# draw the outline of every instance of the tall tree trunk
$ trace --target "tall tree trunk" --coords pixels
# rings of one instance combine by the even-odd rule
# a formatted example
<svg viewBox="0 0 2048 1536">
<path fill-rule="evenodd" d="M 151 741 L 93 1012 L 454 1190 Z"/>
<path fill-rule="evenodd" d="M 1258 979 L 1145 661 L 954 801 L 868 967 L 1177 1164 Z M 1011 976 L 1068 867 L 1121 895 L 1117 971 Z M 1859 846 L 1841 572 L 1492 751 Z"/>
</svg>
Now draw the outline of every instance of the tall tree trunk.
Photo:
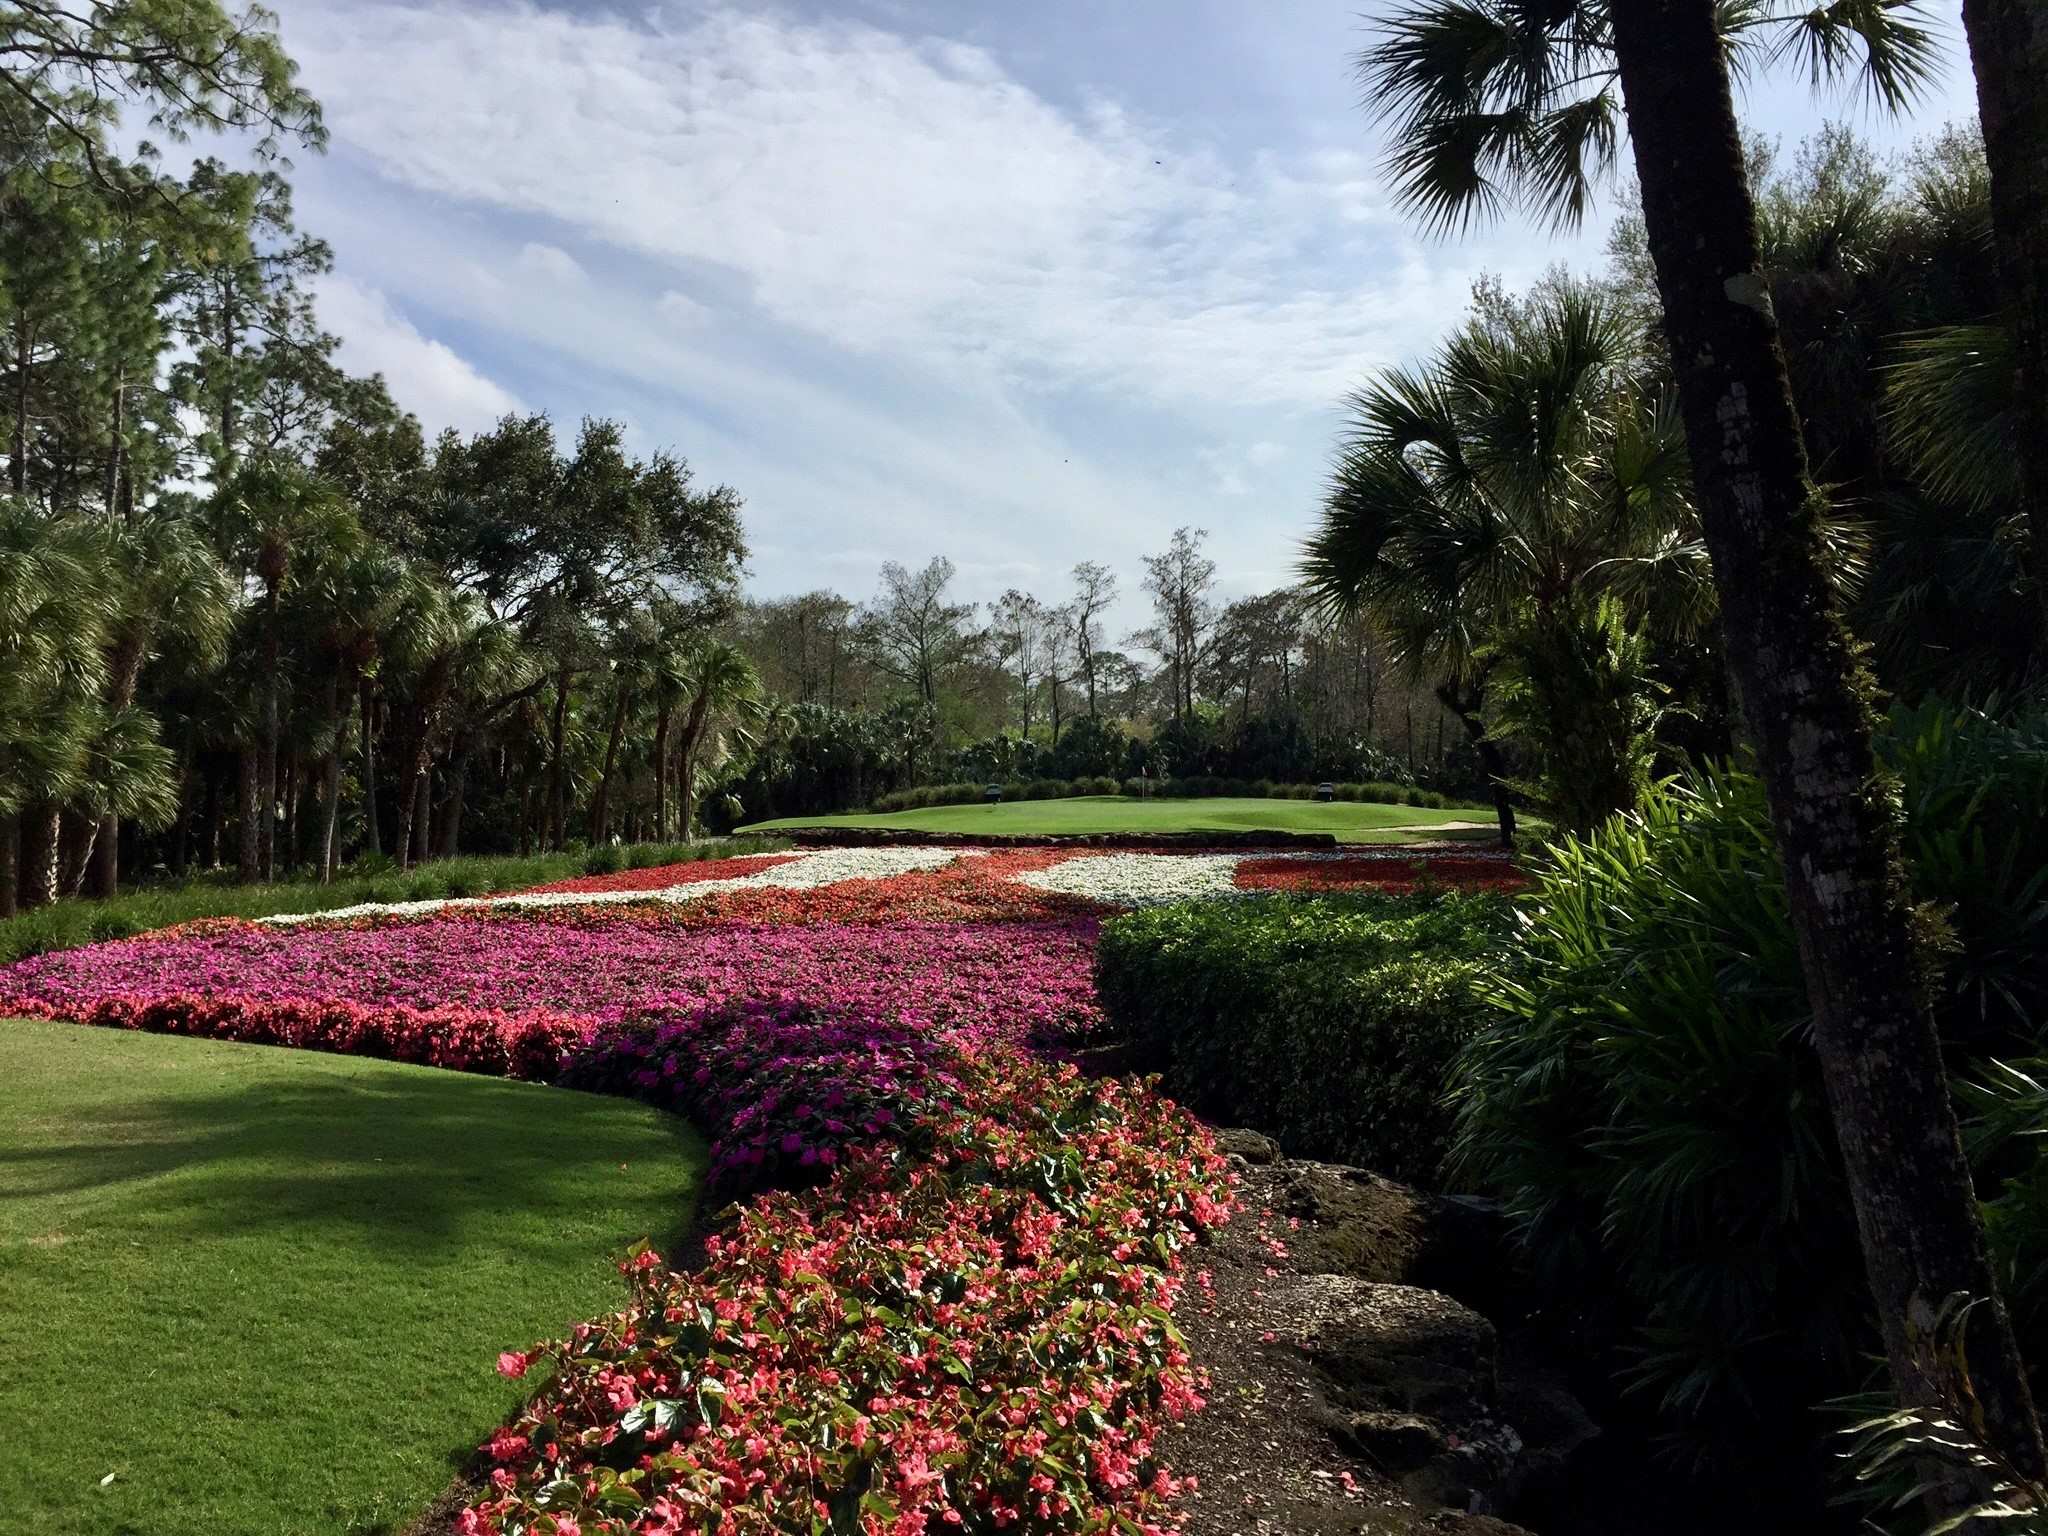
<svg viewBox="0 0 2048 1536">
<path fill-rule="evenodd" d="M 189 868 L 194 829 L 193 825 L 198 808 L 194 800 L 199 791 L 194 733 L 189 727 L 180 750 L 179 777 L 179 805 L 177 822 L 172 841 L 171 866 L 173 874 L 182 879 Z"/>
<path fill-rule="evenodd" d="M 19 903 L 18 891 L 20 856 L 20 818 L 18 814 L 0 815 L 0 919 L 12 918 L 17 914 Z"/>
<path fill-rule="evenodd" d="M 67 807 L 60 816 L 58 889 L 60 897 L 75 898 L 81 894 L 97 840 L 100 818 Z"/>
<path fill-rule="evenodd" d="M 260 747 L 244 743 L 238 750 L 239 782 L 239 826 L 237 879 L 240 884 L 256 884 L 262 877 L 262 831 L 266 812 L 261 803 L 262 780 Z"/>
<path fill-rule="evenodd" d="M 2048 10 L 2037 0 L 1963 0 L 1962 17 L 1971 53 L 1990 180 L 1990 198 L 2000 292 L 2012 332 L 2017 365 L 2014 398 L 2020 418 L 2015 447 L 2027 517 L 2027 567 L 2043 624 L 2036 648 L 2037 662 L 2048 659 L 2048 83 Z"/>
<path fill-rule="evenodd" d="M 15 327 L 16 359 L 16 385 L 15 416 L 10 453 L 10 488 L 16 496 L 25 496 L 27 488 L 27 461 L 30 436 L 31 364 L 33 349 L 33 333 L 26 308 L 17 312 Z"/>
<path fill-rule="evenodd" d="M 1988 1253 L 1913 939 L 1894 808 L 1874 758 L 1870 683 L 1836 608 L 1818 525 L 1826 506 L 1811 482 L 1759 255 L 1754 215 L 1712 0 L 1625 0 L 1611 14 L 1644 212 L 1728 652 L 1769 799 L 1814 1018 L 1813 1035 L 1852 1196 L 1868 1275 L 1899 1401 L 1925 1409 L 1954 1401 L 1935 1321 L 1951 1297 L 1972 1297 L 1965 1338 L 1981 1434 L 2016 1470 L 2038 1481 L 2048 1466 L 2027 1380 Z M 1969 1507 L 1988 1491 L 1982 1471 L 1954 1464 L 1940 1468 L 1930 1500 L 1945 1514 Z"/>
<path fill-rule="evenodd" d="M 366 852 L 373 856 L 381 854 L 377 799 L 375 737 L 374 679 L 366 677 L 360 680 L 358 691 L 361 722 L 360 728 Z"/>
<path fill-rule="evenodd" d="M 277 871 L 276 842 L 278 799 L 278 763 L 280 732 L 280 697 L 279 663 L 281 648 L 280 578 L 266 578 L 264 655 L 265 667 L 263 743 L 260 767 L 261 833 L 259 856 L 265 881 L 274 880 Z"/>
<path fill-rule="evenodd" d="M 669 820 L 667 790 L 669 779 L 669 741 L 673 715 L 673 707 L 665 703 L 658 708 L 653 751 L 653 763 L 655 772 L 654 793 L 655 837 L 659 840 L 669 836 Z"/>
<path fill-rule="evenodd" d="M 602 772 L 592 808 L 592 843 L 601 844 L 608 840 L 612 789 L 618 756 L 631 699 L 630 691 L 622 688 L 615 705 Z"/>
<path fill-rule="evenodd" d="M 412 833 L 412 857 L 415 864 L 426 863 L 431 857 L 431 836 L 432 786 L 433 776 L 431 758 L 417 777 L 416 783 Z"/>
<path fill-rule="evenodd" d="M 452 858 L 459 854 L 459 842 L 472 749 L 469 739 L 466 734 L 459 738 L 448 769 L 448 787 L 440 818 L 439 857 Z"/>
<path fill-rule="evenodd" d="M 560 849 L 566 842 L 566 779 L 564 758 L 569 674 L 565 668 L 556 679 L 557 695 L 551 723 L 549 772 L 544 810 L 543 834 L 551 848 Z"/>
<path fill-rule="evenodd" d="M 320 862 L 320 884 L 332 884 L 336 872 L 341 788 L 341 760 L 345 721 L 332 705 L 334 733 L 325 761 L 323 804 L 323 823 Z"/>
<path fill-rule="evenodd" d="M 103 485 L 104 511 L 110 526 L 120 517 L 120 498 L 124 441 L 125 370 L 117 363 L 114 368 L 107 464 Z"/>
<path fill-rule="evenodd" d="M 217 763 L 210 763 L 204 771 L 206 786 L 204 807 L 202 848 L 206 869 L 217 869 L 219 865 L 221 825 L 222 821 L 221 782 Z"/>
<path fill-rule="evenodd" d="M 56 901 L 58 894 L 60 824 L 61 810 L 57 804 L 45 800 L 29 803 L 20 816 L 20 849 L 18 863 L 18 889 L 20 905 L 30 909 Z"/>
<path fill-rule="evenodd" d="M 677 796 L 679 811 L 680 836 L 685 841 L 692 839 L 694 816 L 694 756 L 707 724 L 709 715 L 709 694 L 700 692 L 694 700 L 686 717 L 678 751 Z"/>
</svg>

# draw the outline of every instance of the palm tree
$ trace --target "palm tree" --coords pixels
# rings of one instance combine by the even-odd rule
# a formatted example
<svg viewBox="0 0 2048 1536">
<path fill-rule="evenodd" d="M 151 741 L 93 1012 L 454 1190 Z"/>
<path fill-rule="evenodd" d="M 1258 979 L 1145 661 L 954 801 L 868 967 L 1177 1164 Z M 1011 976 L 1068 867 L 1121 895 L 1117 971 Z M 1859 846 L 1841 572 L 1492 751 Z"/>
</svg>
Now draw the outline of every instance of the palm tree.
<svg viewBox="0 0 2048 1536">
<path fill-rule="evenodd" d="M 1674 412 L 1650 381 L 1641 335 L 1617 308 L 1586 288 L 1566 284 L 1540 293 L 1518 312 L 1473 321 L 1421 369 L 1394 369 L 1352 397 L 1348 428 L 1320 527 L 1306 543 L 1302 573 L 1311 596 L 1333 617 L 1369 616 L 1388 634 L 1399 660 L 1435 678 L 1438 698 L 1464 725 L 1494 786 L 1502 841 L 1514 842 L 1514 814 L 1498 740 L 1481 713 L 1503 637 L 1533 627 L 1542 644 L 1560 648 L 1563 628 L 1583 629 L 1599 592 L 1625 591 L 1677 633 L 1695 632 L 1711 607 L 1704 554 L 1693 520 L 1682 436 Z M 1562 722 L 1538 735 L 1556 743 L 1568 735 Z"/>
<path fill-rule="evenodd" d="M 115 527 L 109 536 L 118 611 L 113 621 L 105 702 L 112 741 L 133 733 L 132 724 L 110 729 L 132 714 L 142 670 L 164 636 L 175 636 L 181 649 L 203 660 L 217 655 L 228 634 L 233 593 L 228 575 L 191 521 L 166 508 L 152 508 Z M 126 790 L 107 789 L 108 808 L 98 818 L 92 846 L 89 893 L 102 898 L 114 896 L 118 885 L 120 802 L 156 807 L 158 799 L 131 777 Z M 136 764 L 132 749 L 109 752 L 108 764 Z"/>
<path fill-rule="evenodd" d="M 226 539 L 260 582 L 262 594 L 261 738 L 253 770 L 245 763 L 239 878 L 246 884 L 274 874 L 274 818 L 277 758 L 280 730 L 282 603 L 295 556 L 316 545 L 342 549 L 362 541 L 353 512 L 331 487 L 290 460 L 267 456 L 234 473 L 215 495 L 214 512 Z"/>
<path fill-rule="evenodd" d="M 91 706 L 107 681 L 104 641 L 110 619 L 103 542 L 92 528 L 74 520 L 52 520 L 26 500 L 0 496 L 0 917 L 14 915 L 18 898 L 36 904 L 55 899 L 57 888 L 58 819 L 62 803 L 83 782 L 94 720 Z"/>
<path fill-rule="evenodd" d="M 750 660 L 736 646 L 721 640 L 706 640 L 690 654 L 686 672 L 689 700 L 677 752 L 681 836 L 687 841 L 694 833 L 695 777 L 698 754 L 712 725 L 719 721 L 731 721 L 742 735 L 763 715 L 761 682 Z"/>
<path fill-rule="evenodd" d="M 1615 160 L 1625 120 L 1722 617 L 1722 635 L 1767 788 L 1814 1012 L 1813 1036 L 1854 1201 L 1865 1262 L 1901 1406 L 1935 1413 L 1955 1397 L 1952 1366 L 1929 1322 L 1959 1292 L 1982 1302 L 1968 1312 L 1967 1347 L 1987 1440 L 2024 1477 L 2048 1474 L 2048 1455 L 1987 1249 L 1921 976 L 1900 862 L 1897 812 L 1878 784 L 1869 682 L 1840 614 L 1824 542 L 1825 503 L 1811 479 L 1767 290 L 1730 76 L 1764 56 L 1795 57 L 1820 81 L 1858 70 L 1875 99 L 1894 109 L 1912 98 L 1930 70 L 1934 47 L 1909 0 L 1801 9 L 1779 0 L 1409 0 L 1359 62 L 1371 103 L 1392 131 L 1389 170 L 1400 195 L 1439 229 L 1516 201 L 1563 224 L 1578 220 Z M 1982 1469 L 1952 1464 L 1933 1481 L 1930 1500 L 1942 1514 L 1971 1510 L 1993 1492 Z"/>
</svg>

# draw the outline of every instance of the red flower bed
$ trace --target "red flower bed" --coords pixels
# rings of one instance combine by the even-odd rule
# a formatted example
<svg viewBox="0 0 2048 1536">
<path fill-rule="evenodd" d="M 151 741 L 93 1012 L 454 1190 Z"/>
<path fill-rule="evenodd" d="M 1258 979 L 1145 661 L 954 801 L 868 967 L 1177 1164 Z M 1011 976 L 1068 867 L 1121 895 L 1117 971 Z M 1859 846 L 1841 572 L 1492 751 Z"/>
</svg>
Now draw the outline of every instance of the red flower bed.
<svg viewBox="0 0 2048 1536">
<path fill-rule="evenodd" d="M 662 890 L 673 886 L 743 877 L 792 862 L 804 856 L 795 852 L 686 862 L 570 878 L 528 888 L 519 894 L 592 893 Z"/>
<path fill-rule="evenodd" d="M 1367 889 L 1390 892 L 1407 892 L 1434 885 L 1468 889 L 1519 890 L 1527 883 L 1524 875 L 1508 859 L 1483 855 L 1433 854 L 1405 858 L 1381 855 L 1309 859 L 1263 858 L 1241 860 L 1233 878 L 1237 888 L 1249 890 L 1304 891 Z"/>
<path fill-rule="evenodd" d="M 1079 850 L 1025 849 L 963 856 L 946 867 L 872 879 L 852 879 L 819 887 L 720 891 L 678 909 L 677 918 L 688 925 L 759 924 L 799 925 L 919 922 L 1047 922 L 1097 913 L 1094 903 L 1020 884 L 1013 877 L 1083 856 Z"/>
</svg>

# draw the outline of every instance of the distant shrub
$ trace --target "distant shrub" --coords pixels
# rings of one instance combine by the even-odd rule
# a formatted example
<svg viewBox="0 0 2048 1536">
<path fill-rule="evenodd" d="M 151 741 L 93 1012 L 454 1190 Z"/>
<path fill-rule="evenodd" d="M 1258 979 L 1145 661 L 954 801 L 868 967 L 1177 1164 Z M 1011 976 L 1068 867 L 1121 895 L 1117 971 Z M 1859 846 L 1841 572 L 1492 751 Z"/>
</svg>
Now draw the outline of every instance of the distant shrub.
<svg viewBox="0 0 2048 1536">
<path fill-rule="evenodd" d="M 614 874 L 626 866 L 626 854 L 620 846 L 601 844 L 590 848 L 583 861 L 583 873 L 591 875 Z"/>
<path fill-rule="evenodd" d="M 1431 1180 L 1446 1148 L 1451 1123 L 1444 1096 L 1449 1065 L 1485 1016 L 1473 990 L 1505 935 L 1507 906 L 1499 897 L 1433 894 L 1395 897 L 1277 897 L 1255 903 L 1205 903 L 1158 908 L 1114 919 L 1103 927 L 1096 978 L 1106 1015 L 1164 1075 L 1170 1092 L 1206 1115 L 1271 1133 L 1291 1153 L 1356 1163 L 1399 1178 Z"/>
</svg>

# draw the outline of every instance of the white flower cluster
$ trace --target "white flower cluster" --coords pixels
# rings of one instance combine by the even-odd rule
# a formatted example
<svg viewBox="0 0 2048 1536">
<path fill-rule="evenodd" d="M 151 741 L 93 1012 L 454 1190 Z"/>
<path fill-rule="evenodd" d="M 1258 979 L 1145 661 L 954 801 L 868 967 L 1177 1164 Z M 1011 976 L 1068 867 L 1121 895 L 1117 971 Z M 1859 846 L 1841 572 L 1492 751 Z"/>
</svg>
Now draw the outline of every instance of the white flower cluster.
<svg viewBox="0 0 2048 1536">
<path fill-rule="evenodd" d="M 538 910 L 553 907 L 660 901 L 689 903 L 718 891 L 770 887 L 808 889 L 856 879 L 884 879 L 907 873 L 937 869 L 981 850 L 914 847 L 906 848 L 838 848 L 813 851 L 745 876 L 692 880 L 686 874 L 674 884 L 662 888 L 587 892 L 565 891 L 520 893 L 472 898 L 446 898 L 404 902 L 366 903 L 323 911 L 265 917 L 257 921 L 275 926 L 341 920 L 371 915 L 407 917 L 452 910 L 491 908 Z M 744 855 L 735 857 L 771 858 L 775 855 Z"/>
<path fill-rule="evenodd" d="M 1243 854 L 1187 854 L 1139 852 L 1086 855 L 1016 877 L 1021 883 L 1058 894 L 1070 895 L 1117 906 L 1147 906 L 1201 899 L 1220 899 L 1242 895 L 1234 886 L 1234 873 Z"/>
</svg>

